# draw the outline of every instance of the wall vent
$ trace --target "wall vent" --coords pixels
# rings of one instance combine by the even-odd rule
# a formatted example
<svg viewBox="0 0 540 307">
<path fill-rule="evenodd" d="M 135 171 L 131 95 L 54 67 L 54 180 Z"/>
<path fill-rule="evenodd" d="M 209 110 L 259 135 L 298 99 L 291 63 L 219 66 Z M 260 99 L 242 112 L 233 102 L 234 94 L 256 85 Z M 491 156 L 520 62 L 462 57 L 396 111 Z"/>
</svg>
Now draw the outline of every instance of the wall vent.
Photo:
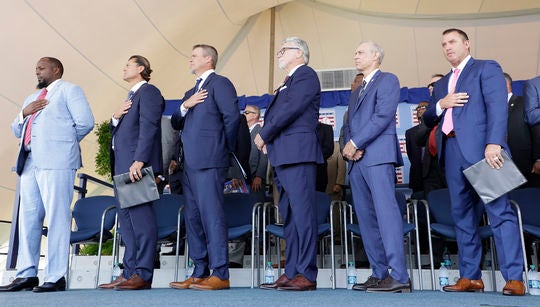
<svg viewBox="0 0 540 307">
<path fill-rule="evenodd" d="M 343 68 L 341 69 L 333 69 L 315 70 L 318 76 L 320 81 L 322 91 L 346 90 L 350 90 L 351 84 L 358 72 L 356 68 Z"/>
</svg>

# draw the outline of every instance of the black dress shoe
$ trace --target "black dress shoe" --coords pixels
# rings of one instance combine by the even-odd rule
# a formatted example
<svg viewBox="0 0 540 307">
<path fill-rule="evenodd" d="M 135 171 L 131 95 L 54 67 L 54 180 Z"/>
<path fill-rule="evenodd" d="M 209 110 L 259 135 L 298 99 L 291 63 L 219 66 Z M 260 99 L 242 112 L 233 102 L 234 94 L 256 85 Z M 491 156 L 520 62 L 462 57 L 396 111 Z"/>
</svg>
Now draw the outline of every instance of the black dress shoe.
<svg viewBox="0 0 540 307">
<path fill-rule="evenodd" d="M 405 283 L 401 283 L 397 281 L 390 276 L 388 276 L 377 285 L 372 287 L 368 287 L 365 292 L 376 293 L 395 293 L 399 292 L 404 293 L 408 293 L 412 291 L 410 280 Z"/>
<path fill-rule="evenodd" d="M 66 281 L 64 277 L 62 277 L 56 282 L 44 282 L 43 285 L 34 287 L 32 291 L 37 293 L 38 292 L 48 292 L 65 291 L 66 287 Z"/>
<path fill-rule="evenodd" d="M 378 285 L 382 280 L 372 276 L 370 276 L 364 283 L 354 284 L 352 287 L 353 290 L 362 291 L 366 291 L 367 288 L 373 287 Z"/>
<path fill-rule="evenodd" d="M 38 277 L 28 277 L 26 278 L 17 278 L 13 280 L 11 284 L 4 286 L 0 286 L 0 291 L 7 292 L 12 292 L 24 290 L 31 290 L 40 283 Z"/>
</svg>

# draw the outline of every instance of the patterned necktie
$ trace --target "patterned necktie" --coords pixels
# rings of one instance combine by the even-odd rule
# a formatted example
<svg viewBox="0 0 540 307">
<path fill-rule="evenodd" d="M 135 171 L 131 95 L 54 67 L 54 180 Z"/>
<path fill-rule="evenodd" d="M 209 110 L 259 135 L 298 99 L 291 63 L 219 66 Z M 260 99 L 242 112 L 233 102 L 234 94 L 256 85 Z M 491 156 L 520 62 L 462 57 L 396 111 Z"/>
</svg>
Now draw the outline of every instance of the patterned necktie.
<svg viewBox="0 0 540 307">
<path fill-rule="evenodd" d="M 135 92 L 131 90 L 128 92 L 128 94 L 126 100 L 127 101 L 129 101 L 133 96 Z"/>
<path fill-rule="evenodd" d="M 31 115 L 27 123 L 24 137 L 23 144 L 26 146 L 30 143 L 31 139 L 31 130 L 33 121 L 35 117 L 38 112 L 37 111 Z M 40 94 L 37 99 L 38 100 L 44 99 L 46 97 L 47 93 L 47 89 L 45 88 Z"/>
<path fill-rule="evenodd" d="M 359 92 L 358 97 L 361 97 L 362 95 L 365 91 L 367 83 L 365 80 L 363 80 L 362 85 Z"/>
<path fill-rule="evenodd" d="M 446 111 L 442 127 L 442 132 L 447 135 L 448 134 L 454 129 L 452 114 L 452 112 L 453 108 L 448 108 Z M 450 88 L 450 92 L 454 92 L 455 91 L 455 87 L 459 76 L 460 69 L 456 68 L 453 73 L 453 77 L 452 82 Z"/>
</svg>

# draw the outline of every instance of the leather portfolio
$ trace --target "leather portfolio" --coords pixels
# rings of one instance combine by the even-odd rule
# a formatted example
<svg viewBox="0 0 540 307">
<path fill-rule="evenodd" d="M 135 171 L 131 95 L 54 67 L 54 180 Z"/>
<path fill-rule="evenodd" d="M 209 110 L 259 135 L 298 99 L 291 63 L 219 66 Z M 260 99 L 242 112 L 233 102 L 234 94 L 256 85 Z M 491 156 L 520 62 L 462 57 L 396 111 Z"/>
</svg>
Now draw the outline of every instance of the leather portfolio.
<svg viewBox="0 0 540 307">
<path fill-rule="evenodd" d="M 492 201 L 523 184 L 527 181 L 511 159 L 506 151 L 502 150 L 501 154 L 503 158 L 503 166 L 498 170 L 490 167 L 485 158 L 464 170 L 463 173 L 475 190 L 485 204 L 487 204 Z"/>
<path fill-rule="evenodd" d="M 153 171 L 151 166 L 141 169 L 142 178 L 138 181 L 132 182 L 131 181 L 129 172 L 117 175 L 115 175 L 113 179 L 114 183 L 116 197 L 122 209 L 128 208 L 150 202 L 154 200 L 159 199 L 159 195 Z"/>
</svg>

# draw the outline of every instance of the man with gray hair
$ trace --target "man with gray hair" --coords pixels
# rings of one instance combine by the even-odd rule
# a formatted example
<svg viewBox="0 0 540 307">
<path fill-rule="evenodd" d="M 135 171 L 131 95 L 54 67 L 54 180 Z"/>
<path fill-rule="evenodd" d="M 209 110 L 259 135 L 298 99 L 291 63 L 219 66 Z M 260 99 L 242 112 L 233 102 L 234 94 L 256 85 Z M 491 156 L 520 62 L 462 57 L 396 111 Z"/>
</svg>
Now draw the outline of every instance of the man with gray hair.
<svg viewBox="0 0 540 307">
<path fill-rule="evenodd" d="M 374 42 L 363 42 L 357 48 L 354 55 L 355 67 L 364 74 L 364 80 L 361 86 L 351 94 L 348 110 L 348 119 L 343 125 L 345 145 L 343 152 L 344 157 L 349 160 L 349 171 L 353 200 L 365 249 L 372 268 L 372 274 L 366 282 L 354 285 L 352 289 L 370 292 L 411 292 L 412 288 L 407 271 L 404 253 L 401 213 L 395 195 L 395 167 L 403 165 L 402 158 L 396 132 L 395 115 L 399 101 L 400 89 L 398 78 L 393 74 L 379 71 L 384 55 L 383 49 Z"/>
<path fill-rule="evenodd" d="M 309 51 L 306 42 L 298 38 L 292 37 L 284 40 L 280 49 L 277 53 L 280 68 L 287 72 L 286 80 L 276 90 L 274 98 L 267 108 L 264 125 L 253 141 L 259 149 L 268 154 L 269 163 L 275 167 L 274 180 L 279 196 L 279 211 L 283 219 L 286 244 L 286 253 L 285 272 L 274 284 L 263 284 L 260 288 L 298 291 L 315 290 L 318 270 L 316 265 L 317 249 L 317 220 L 315 180 L 317 163 L 323 163 L 323 158 L 316 131 L 320 101 L 320 83 L 314 70 L 307 66 L 309 59 Z"/>
</svg>

